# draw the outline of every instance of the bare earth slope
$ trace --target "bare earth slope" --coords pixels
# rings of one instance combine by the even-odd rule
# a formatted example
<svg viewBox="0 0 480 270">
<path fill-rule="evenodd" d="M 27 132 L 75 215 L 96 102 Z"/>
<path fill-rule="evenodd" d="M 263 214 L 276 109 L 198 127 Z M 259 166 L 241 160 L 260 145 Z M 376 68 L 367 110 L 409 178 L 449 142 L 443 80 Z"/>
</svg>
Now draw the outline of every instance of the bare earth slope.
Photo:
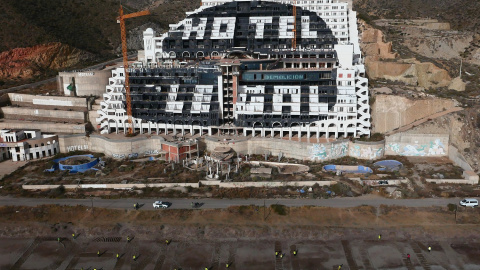
<svg viewBox="0 0 480 270">
<path fill-rule="evenodd" d="M 452 29 L 461 30 L 474 30 L 479 31 L 480 19 L 478 15 L 480 12 L 480 2 L 468 0 L 425 0 L 421 1 L 403 0 L 392 1 L 388 0 L 357 0 L 353 2 L 354 10 L 363 13 L 385 18 L 413 19 L 418 18 L 432 18 L 451 23 Z"/>
<path fill-rule="evenodd" d="M 0 80 L 27 79 L 40 75 L 47 70 L 59 70 L 75 66 L 82 62 L 94 58 L 93 54 L 88 53 L 67 45 L 59 43 L 48 43 L 50 44 L 39 45 L 27 48 L 18 48 L 0 53 Z"/>
</svg>

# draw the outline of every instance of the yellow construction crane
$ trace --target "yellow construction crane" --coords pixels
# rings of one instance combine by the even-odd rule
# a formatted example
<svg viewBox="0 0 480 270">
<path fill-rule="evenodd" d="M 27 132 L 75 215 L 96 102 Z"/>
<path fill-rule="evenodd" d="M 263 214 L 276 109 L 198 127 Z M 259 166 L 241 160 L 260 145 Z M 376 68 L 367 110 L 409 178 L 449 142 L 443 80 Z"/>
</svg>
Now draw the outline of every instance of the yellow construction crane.
<svg viewBox="0 0 480 270">
<path fill-rule="evenodd" d="M 132 117 L 132 110 L 130 92 L 129 83 L 128 64 L 127 47 L 126 34 L 125 19 L 127 19 L 146 15 L 150 15 L 150 11 L 147 10 L 128 14 L 124 15 L 122 5 L 120 5 L 119 14 L 121 15 L 117 18 L 117 22 L 120 23 L 121 33 L 122 48 L 123 60 L 125 80 L 126 98 L 127 111 L 128 121 L 129 126 L 128 129 L 128 134 L 133 134 L 134 131 Z"/>
<path fill-rule="evenodd" d="M 293 14 L 294 20 L 293 27 L 294 25 L 292 32 L 293 30 L 292 47 L 293 51 L 297 50 L 296 49 L 296 35 L 297 37 L 296 28 L 296 14 L 297 16 L 296 8 L 296 4 L 297 4 L 296 0 L 293 0 Z"/>
</svg>

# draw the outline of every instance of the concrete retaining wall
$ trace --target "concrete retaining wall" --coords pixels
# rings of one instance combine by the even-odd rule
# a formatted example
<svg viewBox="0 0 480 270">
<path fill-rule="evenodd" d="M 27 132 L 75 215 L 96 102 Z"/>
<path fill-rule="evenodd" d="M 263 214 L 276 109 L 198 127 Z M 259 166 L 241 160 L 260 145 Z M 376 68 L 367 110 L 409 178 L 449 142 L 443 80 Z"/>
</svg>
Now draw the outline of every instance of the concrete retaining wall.
<svg viewBox="0 0 480 270">
<path fill-rule="evenodd" d="M 80 134 L 85 134 L 85 125 L 55 123 L 48 122 L 26 121 L 15 121 L 12 120 L 0 122 L 0 129 L 12 129 L 25 130 L 38 129 L 45 133 L 62 133 L 77 134 L 82 133 Z"/>
<path fill-rule="evenodd" d="M 478 184 L 478 180 L 474 180 L 458 179 L 426 179 L 425 178 L 426 182 L 440 184 L 465 184 L 474 185 Z"/>
<path fill-rule="evenodd" d="M 9 98 L 12 104 L 19 103 L 25 103 L 34 105 L 45 106 L 71 107 L 87 107 L 87 99 L 85 98 L 74 97 L 52 96 L 43 96 L 24 94 L 8 93 Z"/>
<path fill-rule="evenodd" d="M 256 187 L 261 187 L 270 188 L 274 187 L 295 186 L 299 187 L 308 186 L 312 186 L 318 184 L 321 186 L 327 185 L 328 186 L 333 185 L 337 183 L 337 181 L 279 181 L 272 181 L 250 182 L 231 182 L 209 181 L 200 181 L 202 185 L 213 185 L 217 186 L 217 185 L 221 188 L 233 188 Z"/>
<path fill-rule="evenodd" d="M 221 141 L 214 138 L 206 138 L 205 140 L 207 151 L 212 152 L 217 146 L 226 146 L 230 147 L 239 154 L 258 154 L 262 155 L 267 153 L 271 155 L 277 156 L 281 153 L 288 158 L 293 158 L 301 160 L 322 161 L 330 160 L 348 156 L 360 159 L 371 160 L 379 159 L 387 155 L 422 156 L 446 156 L 448 153 L 448 148 L 449 138 L 448 134 L 409 134 L 399 133 L 388 137 L 385 141 L 373 142 L 363 142 L 359 141 L 351 142 L 347 140 L 338 140 L 334 142 L 322 143 L 309 143 L 267 138 L 252 138 L 248 140 L 243 138 L 239 140 Z"/>
<path fill-rule="evenodd" d="M 41 118 L 48 119 L 63 119 L 71 121 L 80 122 L 85 122 L 85 112 L 75 111 L 49 110 L 43 109 L 24 108 L 22 107 L 2 107 L 1 110 L 5 118 L 9 119 L 34 118 L 43 119 Z"/>
<path fill-rule="evenodd" d="M 307 160 L 320 161 L 340 158 L 348 155 L 349 140 L 338 140 L 334 142 L 326 143 L 305 143 L 285 140 L 264 138 L 252 138 L 248 140 L 243 139 L 239 141 L 234 140 L 227 142 L 217 140 L 213 138 L 206 138 L 207 151 L 211 152 L 218 146 L 226 146 L 230 147 L 238 153 L 246 155 L 247 154 L 251 155 L 255 154 L 260 155 L 267 154 L 277 156 L 281 153 L 284 157 L 302 160 Z"/>
<path fill-rule="evenodd" d="M 379 180 L 363 180 L 359 178 L 348 178 L 351 180 L 356 181 L 363 185 L 376 186 L 383 186 L 381 185 L 380 185 L 379 181 L 388 181 L 388 185 L 399 185 L 403 183 L 407 184 L 411 180 L 407 179 L 399 179 L 389 180 L 391 179 L 383 180 L 385 179 Z"/>
<path fill-rule="evenodd" d="M 271 187 L 294 186 L 302 187 L 305 186 L 311 186 L 318 184 L 321 186 L 328 185 L 328 186 L 338 183 L 335 181 L 299 181 L 281 182 L 277 181 L 271 182 L 231 182 L 209 181 L 201 181 L 198 183 L 165 183 L 143 184 L 93 184 L 71 185 L 64 185 L 65 189 L 86 189 L 90 188 L 103 189 L 128 189 L 135 188 L 158 187 L 185 187 L 189 186 L 193 188 L 199 188 L 200 184 L 205 185 L 217 185 L 222 188 L 231 188 L 254 187 Z M 57 189 L 60 185 L 22 185 L 22 189 L 33 190 Z"/>
<path fill-rule="evenodd" d="M 80 135 L 59 135 L 60 148 L 60 152 L 65 153 L 80 150 L 87 150 L 93 152 L 103 153 L 108 156 L 112 156 L 115 158 L 132 158 L 141 157 L 146 155 L 159 154 L 161 148 L 162 142 L 164 142 L 163 138 L 158 136 L 147 138 L 133 138 L 117 140 L 110 139 L 99 135 L 92 135 L 88 137 Z"/>
<path fill-rule="evenodd" d="M 384 156 L 385 148 L 385 140 L 375 142 L 363 142 L 361 141 L 349 142 L 349 156 L 359 159 L 372 160 L 380 159 Z"/>
<path fill-rule="evenodd" d="M 434 98 L 416 99 L 411 99 L 400 96 L 378 94 L 375 97 L 375 101 L 371 108 L 372 118 L 375 119 L 375 123 L 372 128 L 372 133 L 378 132 L 380 133 L 384 133 L 395 130 L 395 129 L 412 123 L 420 119 L 451 108 L 455 107 L 456 104 L 455 100 Z M 403 65 L 398 63 L 395 65 Z M 378 62 L 381 64 L 384 62 Z"/>
<path fill-rule="evenodd" d="M 126 189 L 137 188 L 156 187 L 160 187 L 164 188 L 169 187 L 185 187 L 189 186 L 195 188 L 199 188 L 199 183 L 156 183 L 154 184 L 93 184 L 71 185 L 64 185 L 65 189 L 87 189 L 91 188 L 100 189 Z M 37 190 L 54 189 L 59 187 L 61 185 L 22 185 L 22 189 L 33 190 Z"/>
<path fill-rule="evenodd" d="M 385 155 L 419 156 L 447 156 L 449 151 L 449 134 L 416 134 L 398 133 L 387 137 L 386 140 L 385 151 Z"/>
<path fill-rule="evenodd" d="M 325 161 L 349 156 L 361 159 L 374 160 L 381 158 L 385 155 L 421 156 L 447 156 L 465 170 L 472 170 L 461 154 L 452 146 L 452 154 L 449 150 L 449 136 L 445 134 L 411 134 L 399 133 L 386 137 L 384 149 L 383 142 L 351 142 L 347 140 L 339 140 L 327 143 L 303 143 L 277 139 L 259 138 L 233 140 L 226 142 L 209 137 L 205 138 L 206 150 L 212 152 L 217 146 L 230 147 L 240 155 L 255 154 L 262 155 L 267 154 L 277 156 L 281 154 L 285 157 L 313 161 Z M 157 136 L 136 138 L 128 138 L 117 140 L 97 135 L 86 137 L 82 135 L 59 135 L 60 151 L 64 153 L 79 150 L 87 150 L 101 153 L 118 158 L 135 157 L 159 154 L 161 150 L 161 145 L 166 141 L 161 137 Z M 21 129 L 40 129 L 44 132 L 67 133 L 85 133 L 84 126 L 35 122 L 16 122 L 12 123 L 0 122 L 0 128 Z"/>
<path fill-rule="evenodd" d="M 457 148 L 451 145 L 450 144 L 448 155 L 449 159 L 453 161 L 455 164 L 456 165 L 460 167 L 466 171 L 473 171 L 472 167 L 471 167 L 463 156 L 458 150 Z"/>
</svg>

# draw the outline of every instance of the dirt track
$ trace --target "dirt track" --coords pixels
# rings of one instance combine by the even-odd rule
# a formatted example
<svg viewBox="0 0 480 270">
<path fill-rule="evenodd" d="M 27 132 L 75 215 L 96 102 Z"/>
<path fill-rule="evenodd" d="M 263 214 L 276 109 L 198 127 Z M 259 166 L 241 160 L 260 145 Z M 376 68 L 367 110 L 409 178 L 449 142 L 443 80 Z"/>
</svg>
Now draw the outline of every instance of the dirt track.
<svg viewBox="0 0 480 270">
<path fill-rule="evenodd" d="M 60 244 L 54 239 L 0 239 L 0 249 L 3 255 L 0 260 L 0 268 L 5 269 L 82 269 L 94 269 L 186 269 L 225 269 L 226 262 L 232 265 L 229 269 L 337 269 L 338 265 L 343 264 L 343 269 L 478 269 L 480 263 L 471 250 L 478 250 L 479 244 L 462 245 L 452 244 L 448 241 L 428 242 L 432 247 L 432 252 L 428 252 L 425 243 L 413 241 L 372 240 L 314 241 L 246 241 L 242 240 L 206 241 L 171 242 L 168 246 L 159 241 L 149 240 L 134 240 L 129 243 L 108 238 L 96 239 L 84 239 L 80 236 L 77 240 L 65 240 Z M 276 249 L 285 254 L 283 258 L 275 257 Z M 293 256 L 292 250 L 298 250 L 297 256 Z M 96 250 L 101 250 L 101 256 L 97 256 Z M 410 261 L 406 258 L 407 253 L 411 255 Z M 117 253 L 122 257 L 115 259 Z M 135 253 L 137 260 L 132 260 Z M 464 253 L 470 249 L 470 253 Z"/>
<path fill-rule="evenodd" d="M 335 269 L 341 263 L 344 269 L 479 269 L 480 263 L 477 255 L 480 248 L 478 240 L 480 218 L 478 209 L 460 210 L 455 221 L 454 213 L 444 207 L 418 208 L 394 207 L 390 206 L 346 208 L 301 207 L 285 209 L 284 215 L 271 210 L 250 206 L 231 207 L 227 209 L 146 211 L 98 209 L 93 213 L 85 207 L 42 206 L 34 208 L 18 207 L 0 207 L 0 269 L 92 269 L 175 269 L 225 269 L 225 262 L 234 263 L 230 269 Z M 275 257 L 275 250 L 286 254 L 282 259 Z M 298 256 L 292 256 L 292 250 L 298 250 Z M 427 252 L 428 244 L 432 246 L 433 252 Z M 134 238 L 129 244 L 126 240 L 127 236 Z M 166 239 L 173 240 L 169 245 L 164 244 Z M 406 253 L 411 254 L 411 260 L 406 259 Z M 114 259 L 117 253 L 122 257 L 118 260 Z M 72 233 L 76 233 L 77 239 L 72 239 Z M 137 255 L 137 261 L 133 261 L 133 255 Z M 57 237 L 63 238 L 59 244 Z M 378 234 L 383 235 L 379 241 Z"/>
</svg>

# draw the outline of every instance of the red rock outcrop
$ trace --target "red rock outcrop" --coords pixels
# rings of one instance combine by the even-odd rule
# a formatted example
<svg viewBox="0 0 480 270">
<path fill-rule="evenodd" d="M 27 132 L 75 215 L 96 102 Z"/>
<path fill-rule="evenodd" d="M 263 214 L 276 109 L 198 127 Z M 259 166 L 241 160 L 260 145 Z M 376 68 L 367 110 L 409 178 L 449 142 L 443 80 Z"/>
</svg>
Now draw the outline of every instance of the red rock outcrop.
<svg viewBox="0 0 480 270">
<path fill-rule="evenodd" d="M 59 70 L 75 66 L 81 62 L 93 58 L 94 55 L 62 43 L 49 43 L 26 48 L 17 48 L 0 53 L 0 80 L 28 79 L 36 76 L 41 75 L 50 70 Z"/>
</svg>

